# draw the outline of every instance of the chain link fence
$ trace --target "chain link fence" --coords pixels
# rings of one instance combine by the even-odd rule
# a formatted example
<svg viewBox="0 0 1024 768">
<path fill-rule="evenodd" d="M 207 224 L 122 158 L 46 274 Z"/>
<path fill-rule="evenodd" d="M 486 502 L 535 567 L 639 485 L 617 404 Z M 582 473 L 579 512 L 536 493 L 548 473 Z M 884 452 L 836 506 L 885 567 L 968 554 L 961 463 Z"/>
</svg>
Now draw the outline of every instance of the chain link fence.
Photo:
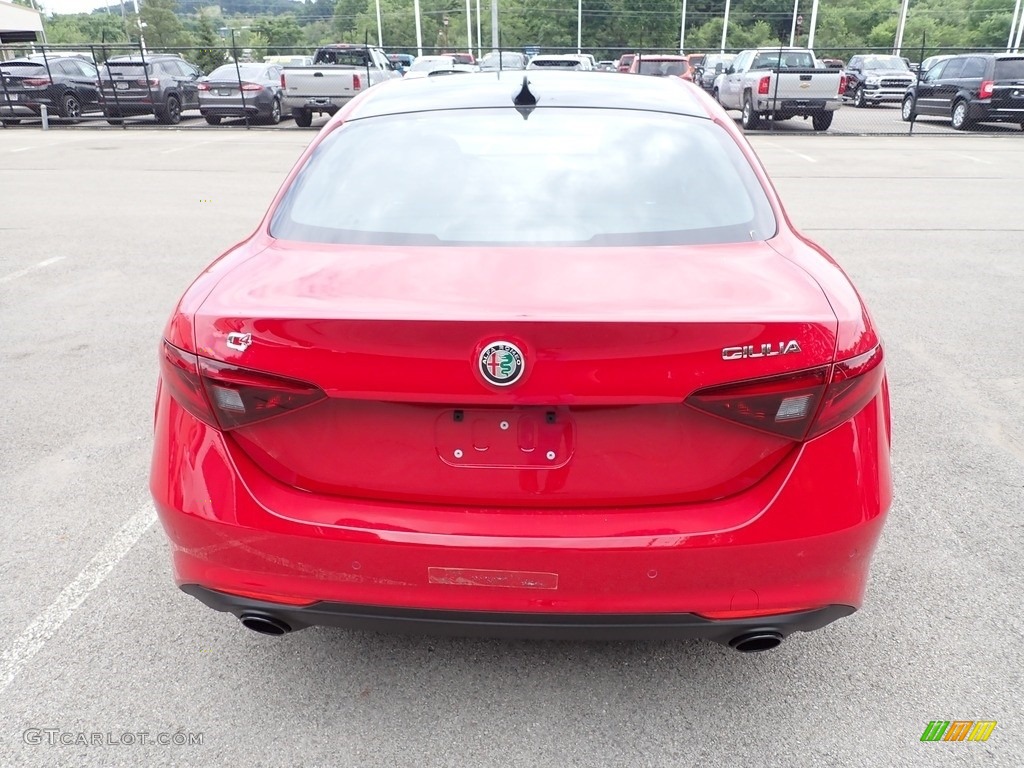
<svg viewBox="0 0 1024 768">
<path fill-rule="evenodd" d="M 1021 134 L 1024 127 L 1024 53 L 1014 57 L 1001 49 L 943 49 L 921 45 L 894 55 L 891 49 L 821 49 L 812 70 L 782 49 L 754 54 L 737 51 L 689 51 L 684 75 L 725 105 L 747 131 L 779 134 L 862 135 L 964 135 Z M 263 51 L 227 46 L 147 50 L 138 44 L 104 43 L 91 45 L 57 46 L 24 44 L 0 46 L 0 124 L 3 128 L 63 130 L 82 126 L 133 129 L 172 124 L 181 129 L 258 128 L 260 122 L 248 117 L 224 121 L 214 128 L 201 116 L 197 92 L 204 75 L 221 65 L 234 64 L 241 82 L 241 64 L 269 61 L 282 67 L 312 65 L 314 48 L 275 48 L 272 56 Z M 660 74 L 676 65 L 678 49 L 599 49 L 591 54 L 599 69 L 619 69 L 619 63 L 636 58 L 641 72 Z M 167 94 L 177 92 L 145 74 L 148 63 L 168 54 L 180 59 L 178 115 L 168 110 Z M 138 85 L 147 91 L 130 105 L 123 103 L 127 88 L 112 75 L 112 65 L 129 61 L 141 64 Z M 453 51 L 426 48 L 388 50 L 393 61 Z M 577 54 L 575 49 L 536 47 L 513 49 L 519 54 Z M 744 63 L 758 70 L 753 76 L 735 69 Z M 754 104 L 752 120 L 745 107 L 747 95 Z M 962 120 L 957 121 L 960 102 L 968 104 Z M 283 126 L 292 126 L 286 109 Z M 999 61 L 1003 76 L 992 68 Z"/>
</svg>

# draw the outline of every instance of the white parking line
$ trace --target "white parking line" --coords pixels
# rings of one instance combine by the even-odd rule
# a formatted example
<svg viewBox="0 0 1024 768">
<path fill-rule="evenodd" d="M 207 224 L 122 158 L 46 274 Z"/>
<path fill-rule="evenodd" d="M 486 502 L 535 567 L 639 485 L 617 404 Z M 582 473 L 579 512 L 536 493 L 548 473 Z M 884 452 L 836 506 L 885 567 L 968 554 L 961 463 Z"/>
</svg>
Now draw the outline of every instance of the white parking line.
<svg viewBox="0 0 1024 768">
<path fill-rule="evenodd" d="M 962 157 L 979 163 L 992 165 L 990 164 L 994 164 L 990 161 L 982 159 L 972 156 L 964 154 L 958 154 Z"/>
<path fill-rule="evenodd" d="M 817 163 L 816 159 L 808 155 L 798 152 L 787 147 L 781 146 L 776 143 L 763 142 L 757 142 L 761 145 L 782 150 L 786 152 L 799 157 L 810 163 Z"/>
<path fill-rule="evenodd" d="M 114 568 L 121 561 L 156 520 L 156 514 L 152 504 L 147 504 L 143 509 L 125 523 L 107 544 L 97 553 L 76 578 L 61 592 L 53 603 L 29 624 L 27 628 L 0 654 L 0 693 L 1 695 L 22 670 L 56 633 Z"/>
<path fill-rule="evenodd" d="M 65 258 L 62 256 L 57 256 L 45 260 L 27 268 L 11 273 L 5 276 L 0 277 L 0 285 L 24 276 L 34 271 L 44 268 Z"/>
</svg>

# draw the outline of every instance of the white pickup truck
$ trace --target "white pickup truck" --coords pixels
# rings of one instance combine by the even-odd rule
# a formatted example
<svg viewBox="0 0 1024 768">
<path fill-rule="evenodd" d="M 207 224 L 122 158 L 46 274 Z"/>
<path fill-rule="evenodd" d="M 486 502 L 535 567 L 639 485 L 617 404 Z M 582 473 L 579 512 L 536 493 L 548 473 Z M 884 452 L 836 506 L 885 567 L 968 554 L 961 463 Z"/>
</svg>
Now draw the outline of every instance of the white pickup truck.
<svg viewBox="0 0 1024 768">
<path fill-rule="evenodd" d="M 346 44 L 333 44 L 316 49 L 311 66 L 284 66 L 281 77 L 282 105 L 285 111 L 290 111 L 299 127 L 310 127 L 314 113 L 333 115 L 363 90 L 386 80 L 401 77 L 383 51 L 379 48 Z"/>
<path fill-rule="evenodd" d="M 756 129 L 763 119 L 786 120 L 797 116 L 810 117 L 815 130 L 824 131 L 830 127 L 835 110 L 840 108 L 845 87 L 844 76 L 840 71 L 819 67 L 813 51 L 803 48 L 782 48 L 774 47 L 743 51 L 716 81 L 714 94 L 721 105 L 727 109 L 741 110 L 744 129 Z"/>
</svg>

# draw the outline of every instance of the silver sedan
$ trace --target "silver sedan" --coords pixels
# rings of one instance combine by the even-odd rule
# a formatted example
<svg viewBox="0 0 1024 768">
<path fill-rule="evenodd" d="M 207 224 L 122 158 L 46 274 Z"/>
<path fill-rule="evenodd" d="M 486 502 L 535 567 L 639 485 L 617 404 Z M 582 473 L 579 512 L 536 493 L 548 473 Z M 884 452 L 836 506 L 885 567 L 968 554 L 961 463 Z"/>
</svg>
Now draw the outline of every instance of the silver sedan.
<svg viewBox="0 0 1024 768">
<path fill-rule="evenodd" d="M 216 125 L 225 117 L 247 117 L 252 120 L 268 124 L 278 124 L 282 118 L 281 101 L 281 65 L 274 63 L 248 63 L 236 65 L 231 63 L 217 68 L 199 82 L 199 104 L 201 113 L 209 124 Z"/>
</svg>

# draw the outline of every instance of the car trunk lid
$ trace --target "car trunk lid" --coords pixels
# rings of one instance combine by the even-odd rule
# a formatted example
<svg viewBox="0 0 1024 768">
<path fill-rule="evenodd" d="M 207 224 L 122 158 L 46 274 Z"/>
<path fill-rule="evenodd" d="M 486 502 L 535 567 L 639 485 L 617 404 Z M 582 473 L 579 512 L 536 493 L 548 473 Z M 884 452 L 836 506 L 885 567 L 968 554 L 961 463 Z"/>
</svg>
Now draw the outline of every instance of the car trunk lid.
<svg viewBox="0 0 1024 768">
<path fill-rule="evenodd" d="M 707 500 L 736 493 L 759 481 L 794 447 L 793 439 L 735 424 L 683 404 L 696 389 L 823 366 L 832 361 L 837 320 L 819 286 L 805 273 L 761 242 L 732 246 L 552 249 L 348 247 L 277 244 L 236 267 L 211 293 L 194 319 L 199 356 L 314 384 L 328 395 L 310 407 L 229 431 L 231 442 L 279 481 L 315 492 L 416 502 L 512 506 L 629 505 Z M 512 344 L 522 352 L 523 376 L 511 386 L 496 386 L 485 377 L 489 344 Z"/>
</svg>

